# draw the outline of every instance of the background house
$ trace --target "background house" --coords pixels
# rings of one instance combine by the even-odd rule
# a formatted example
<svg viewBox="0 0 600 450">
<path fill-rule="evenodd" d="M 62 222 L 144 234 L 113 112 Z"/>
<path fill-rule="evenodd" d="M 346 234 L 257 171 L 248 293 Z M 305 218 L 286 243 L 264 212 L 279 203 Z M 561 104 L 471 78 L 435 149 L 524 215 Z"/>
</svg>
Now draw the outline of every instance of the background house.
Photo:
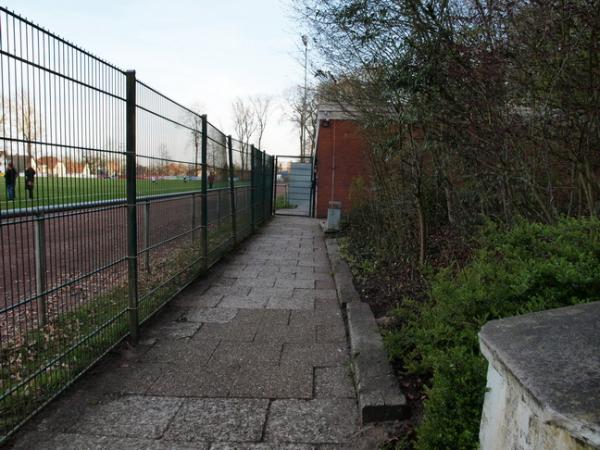
<svg viewBox="0 0 600 450">
<path fill-rule="evenodd" d="M 350 210 L 349 192 L 353 181 L 358 177 L 369 177 L 368 144 L 357 121 L 350 112 L 342 111 L 339 106 L 323 104 L 318 109 L 318 126 L 316 142 L 316 174 L 315 215 L 319 218 L 326 218 L 330 201 L 340 201 L 343 215 Z"/>
<path fill-rule="evenodd" d="M 66 171 L 68 176 L 79 177 L 90 177 L 91 172 L 88 164 L 87 163 L 71 161 L 67 161 L 66 166 Z"/>
<path fill-rule="evenodd" d="M 57 176 L 64 176 L 67 174 L 67 170 L 66 166 L 59 158 L 52 156 L 44 156 L 37 159 L 37 168 L 36 170 L 38 175 L 46 176 L 50 175 Z"/>
</svg>

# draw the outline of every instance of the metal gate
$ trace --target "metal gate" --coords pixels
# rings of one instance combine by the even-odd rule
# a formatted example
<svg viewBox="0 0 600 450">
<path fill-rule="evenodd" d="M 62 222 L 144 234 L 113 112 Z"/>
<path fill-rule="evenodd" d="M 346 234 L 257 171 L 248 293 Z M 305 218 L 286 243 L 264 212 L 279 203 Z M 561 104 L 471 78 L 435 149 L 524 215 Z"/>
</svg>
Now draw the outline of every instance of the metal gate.
<svg viewBox="0 0 600 450">
<path fill-rule="evenodd" d="M 276 158 L 276 187 L 274 197 L 274 211 L 276 215 L 313 216 L 314 200 L 314 162 L 312 157 L 292 156 L 282 156 L 278 155 Z"/>
</svg>

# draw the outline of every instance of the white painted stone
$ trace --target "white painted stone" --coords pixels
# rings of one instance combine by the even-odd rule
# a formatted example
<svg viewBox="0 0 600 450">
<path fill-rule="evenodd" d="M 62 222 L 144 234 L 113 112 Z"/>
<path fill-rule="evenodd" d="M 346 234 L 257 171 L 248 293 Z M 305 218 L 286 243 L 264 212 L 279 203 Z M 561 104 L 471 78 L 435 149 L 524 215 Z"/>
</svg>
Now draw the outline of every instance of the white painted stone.
<svg viewBox="0 0 600 450">
<path fill-rule="evenodd" d="M 487 376 L 487 383 L 480 430 L 480 450 L 504 450 L 508 449 L 529 450 L 586 450 L 600 447 L 585 444 L 576 439 L 565 429 L 558 425 L 559 419 L 555 413 L 541 409 L 537 403 L 518 380 L 504 369 L 502 363 L 494 358 L 489 352 L 483 351 L 489 362 Z"/>
</svg>

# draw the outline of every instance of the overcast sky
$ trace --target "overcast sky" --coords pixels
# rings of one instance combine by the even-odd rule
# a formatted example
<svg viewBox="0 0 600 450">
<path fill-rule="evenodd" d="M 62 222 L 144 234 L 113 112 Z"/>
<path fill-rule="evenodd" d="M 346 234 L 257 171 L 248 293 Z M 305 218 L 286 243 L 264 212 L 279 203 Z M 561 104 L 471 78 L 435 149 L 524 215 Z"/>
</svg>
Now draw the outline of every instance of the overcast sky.
<svg viewBox="0 0 600 450">
<path fill-rule="evenodd" d="M 274 103 L 269 124 L 262 145 L 270 154 L 299 154 L 298 136 L 292 125 L 285 117 L 286 96 L 293 87 L 303 82 L 303 74 L 301 40 L 287 0 L 173 0 L 169 1 L 149 0 L 108 0 L 98 1 L 76 0 L 4 0 L 8 8 L 49 30 L 123 69 L 135 69 L 139 79 L 188 107 L 198 105 L 208 114 L 209 120 L 227 133 L 234 134 L 231 122 L 231 103 L 237 96 L 260 95 L 273 95 Z"/>
</svg>

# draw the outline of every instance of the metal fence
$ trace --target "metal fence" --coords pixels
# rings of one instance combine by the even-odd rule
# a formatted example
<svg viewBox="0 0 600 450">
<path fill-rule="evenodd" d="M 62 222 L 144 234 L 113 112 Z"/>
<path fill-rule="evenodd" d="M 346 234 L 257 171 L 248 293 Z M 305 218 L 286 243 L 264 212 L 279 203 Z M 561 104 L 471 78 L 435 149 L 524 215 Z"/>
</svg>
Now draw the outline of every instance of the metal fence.
<svg viewBox="0 0 600 450">
<path fill-rule="evenodd" d="M 136 339 L 140 325 L 241 240 L 248 236 L 271 215 L 274 159 L 254 147 L 225 135 L 201 115 L 179 104 L 136 79 L 134 71 L 125 72 L 7 10 L 0 7 L 0 182 L 0 442 L 129 334 Z"/>
</svg>

